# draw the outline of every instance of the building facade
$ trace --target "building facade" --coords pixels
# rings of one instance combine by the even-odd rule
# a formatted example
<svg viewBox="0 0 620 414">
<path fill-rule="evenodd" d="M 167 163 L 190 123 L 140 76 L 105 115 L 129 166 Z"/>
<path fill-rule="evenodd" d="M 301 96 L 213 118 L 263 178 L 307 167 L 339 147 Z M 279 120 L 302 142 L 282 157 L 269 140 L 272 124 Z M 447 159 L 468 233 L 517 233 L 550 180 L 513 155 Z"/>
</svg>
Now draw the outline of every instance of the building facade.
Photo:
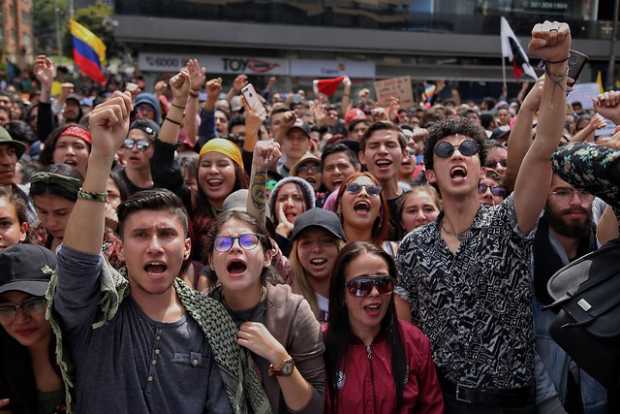
<svg viewBox="0 0 620 414">
<path fill-rule="evenodd" d="M 593 80 L 598 70 L 605 70 L 610 51 L 611 21 L 611 1 L 587 0 L 275 0 L 124 0 L 115 2 L 116 34 L 120 41 L 128 42 L 138 54 L 139 68 L 147 74 L 176 71 L 188 56 L 199 56 L 210 74 L 234 75 L 240 73 L 261 77 L 272 75 L 285 78 L 288 86 L 307 86 L 312 78 L 333 76 L 345 73 L 359 81 L 406 76 L 419 80 L 458 80 L 466 90 L 468 82 L 474 96 L 476 88 L 501 81 L 503 77 L 500 44 L 500 16 L 506 17 L 525 48 L 533 24 L 545 20 L 569 21 L 575 40 L 573 46 L 591 57 L 581 79 Z M 508 81 L 516 81 L 509 72 Z"/>
<path fill-rule="evenodd" d="M 32 0 L 2 0 L 1 18 L 2 35 L 3 57 L 6 62 L 7 60 L 23 69 L 33 62 Z"/>
</svg>

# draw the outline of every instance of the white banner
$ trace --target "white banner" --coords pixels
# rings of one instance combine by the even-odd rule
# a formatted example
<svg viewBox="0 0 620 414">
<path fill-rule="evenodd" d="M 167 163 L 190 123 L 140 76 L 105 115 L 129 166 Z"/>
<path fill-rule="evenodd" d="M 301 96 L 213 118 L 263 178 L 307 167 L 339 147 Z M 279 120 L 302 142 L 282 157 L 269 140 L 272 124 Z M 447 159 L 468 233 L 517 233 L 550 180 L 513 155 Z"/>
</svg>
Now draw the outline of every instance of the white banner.
<svg viewBox="0 0 620 414">
<path fill-rule="evenodd" d="M 263 58 L 236 56 L 198 55 L 163 54 L 153 53 L 139 53 L 138 65 L 141 71 L 162 72 L 174 72 L 179 70 L 185 63 L 189 59 L 193 57 L 198 58 L 202 66 L 206 67 L 208 73 L 232 74 L 273 75 L 289 75 L 289 64 L 287 59 L 271 58 Z"/>
<path fill-rule="evenodd" d="M 244 73 L 250 75 L 283 75 L 318 78 L 327 77 L 334 77 L 347 75 L 352 78 L 374 78 L 376 71 L 375 63 L 369 62 L 293 59 L 262 57 L 203 55 L 150 53 L 140 53 L 138 59 L 139 70 L 147 72 L 176 72 L 183 66 L 187 60 L 193 57 L 198 58 L 209 74 L 239 74 Z"/>
<path fill-rule="evenodd" d="M 290 76 L 311 77 L 325 77 L 330 78 L 347 75 L 351 78 L 368 78 L 375 79 L 376 69 L 374 62 L 343 61 L 329 60 L 319 60 L 291 59 Z"/>
</svg>

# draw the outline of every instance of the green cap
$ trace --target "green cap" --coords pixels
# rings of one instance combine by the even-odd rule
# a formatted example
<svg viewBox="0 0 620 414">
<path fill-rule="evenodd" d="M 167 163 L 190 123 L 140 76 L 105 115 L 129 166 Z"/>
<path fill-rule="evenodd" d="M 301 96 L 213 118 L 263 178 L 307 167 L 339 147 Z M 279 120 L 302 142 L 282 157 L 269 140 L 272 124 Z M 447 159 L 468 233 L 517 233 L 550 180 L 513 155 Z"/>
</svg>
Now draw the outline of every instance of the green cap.
<svg viewBox="0 0 620 414">
<path fill-rule="evenodd" d="M 0 145 L 7 144 L 12 146 L 16 149 L 17 157 L 19 159 L 25 151 L 26 147 L 24 143 L 13 139 L 9 133 L 4 127 L 0 127 Z"/>
</svg>

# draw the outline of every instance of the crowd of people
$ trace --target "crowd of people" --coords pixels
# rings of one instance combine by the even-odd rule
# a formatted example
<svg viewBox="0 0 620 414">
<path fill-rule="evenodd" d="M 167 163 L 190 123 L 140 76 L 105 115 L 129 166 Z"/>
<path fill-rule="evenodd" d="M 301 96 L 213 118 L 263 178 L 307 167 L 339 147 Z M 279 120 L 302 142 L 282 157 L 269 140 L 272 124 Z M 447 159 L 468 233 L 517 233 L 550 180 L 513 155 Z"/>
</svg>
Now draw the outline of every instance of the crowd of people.
<svg viewBox="0 0 620 414">
<path fill-rule="evenodd" d="M 32 70 L 35 86 L 27 101 L 6 81 L 0 100 L 0 413 L 352 413 L 617 413 L 616 389 L 606 389 L 577 365 L 548 334 L 555 315 L 545 285 L 559 268 L 617 237 L 620 208 L 620 132 L 609 137 L 595 137 L 607 118 L 620 126 L 620 92 L 609 91 L 595 99 L 592 112 L 566 103 L 570 29 L 566 23 L 547 22 L 534 26 L 528 52 L 545 62 L 545 74 L 515 97 L 460 103 L 458 95 L 436 93 L 408 109 L 397 101 L 374 102 L 368 89 L 354 90 L 348 77 L 339 103 L 318 92 L 279 92 L 270 81 L 260 96 L 266 117 L 241 95 L 248 78 L 240 74 L 226 92 L 220 78 L 210 79 L 194 58 L 167 82 L 158 82 L 152 94 L 139 83 L 115 87 L 98 97 L 79 96 L 65 83 L 59 96 L 51 96 L 57 68 L 47 56 L 38 56 Z"/>
</svg>

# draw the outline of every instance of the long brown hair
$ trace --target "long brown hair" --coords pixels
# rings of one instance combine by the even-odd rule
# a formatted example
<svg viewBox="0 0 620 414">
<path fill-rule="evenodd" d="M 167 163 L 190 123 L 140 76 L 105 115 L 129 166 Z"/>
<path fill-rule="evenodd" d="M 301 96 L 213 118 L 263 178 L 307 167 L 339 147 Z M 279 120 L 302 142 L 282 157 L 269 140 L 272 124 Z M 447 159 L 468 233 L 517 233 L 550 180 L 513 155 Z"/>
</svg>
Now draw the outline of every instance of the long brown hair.
<svg viewBox="0 0 620 414">
<path fill-rule="evenodd" d="M 293 243 L 288 259 L 291 267 L 293 278 L 293 292 L 300 294 L 304 297 L 309 304 L 315 317 L 319 318 L 320 312 L 316 298 L 316 294 L 309 281 L 310 275 L 303 266 L 300 261 L 298 251 L 301 234 Z M 344 245 L 344 243 L 326 231 L 324 232 L 335 240 L 339 253 Z"/>
<path fill-rule="evenodd" d="M 388 204 L 383 192 L 381 190 L 380 197 L 380 208 L 379 215 L 373 224 L 371 235 L 372 241 L 375 245 L 380 246 L 388 238 L 389 230 L 390 216 Z M 367 177 L 372 180 L 375 184 L 380 186 L 379 181 L 371 174 L 367 172 L 359 172 L 351 175 L 342 183 L 339 189 L 336 204 L 337 211 L 344 228 L 344 218 L 341 209 L 341 202 L 347 186 L 358 178 L 361 177 Z"/>
</svg>

